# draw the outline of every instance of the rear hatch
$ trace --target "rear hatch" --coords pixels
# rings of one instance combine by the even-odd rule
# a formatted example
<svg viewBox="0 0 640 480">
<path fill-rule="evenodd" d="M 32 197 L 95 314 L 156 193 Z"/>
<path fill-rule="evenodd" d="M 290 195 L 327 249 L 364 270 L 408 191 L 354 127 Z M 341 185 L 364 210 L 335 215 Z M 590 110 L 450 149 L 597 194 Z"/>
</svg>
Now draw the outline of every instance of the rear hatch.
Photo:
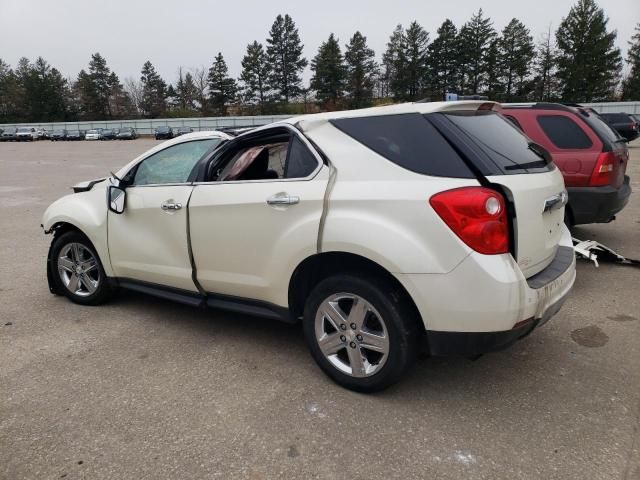
<svg viewBox="0 0 640 480">
<path fill-rule="evenodd" d="M 562 235 L 566 194 L 562 174 L 551 161 L 549 154 L 541 147 L 535 144 L 505 118 L 493 111 L 480 109 L 476 111 L 454 111 L 426 115 L 460 152 L 482 181 L 503 192 L 512 209 L 513 255 L 526 278 L 536 274 L 548 266 L 554 258 Z"/>
<path fill-rule="evenodd" d="M 629 155 L 626 143 L 622 137 L 601 118 L 597 114 L 588 112 L 581 111 L 583 120 L 590 126 L 603 143 L 603 155 L 611 155 L 610 163 L 613 169 L 610 176 L 611 180 L 610 185 L 616 188 L 623 186 Z"/>
</svg>

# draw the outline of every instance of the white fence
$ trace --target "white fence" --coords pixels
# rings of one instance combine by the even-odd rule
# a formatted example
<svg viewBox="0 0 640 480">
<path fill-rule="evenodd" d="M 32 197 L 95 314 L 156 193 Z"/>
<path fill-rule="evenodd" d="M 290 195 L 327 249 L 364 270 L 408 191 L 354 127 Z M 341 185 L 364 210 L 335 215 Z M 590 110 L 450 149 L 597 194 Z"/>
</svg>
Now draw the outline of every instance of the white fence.
<svg viewBox="0 0 640 480">
<path fill-rule="evenodd" d="M 603 102 L 601 103 L 583 103 L 582 105 L 591 107 L 595 110 L 600 113 L 623 113 L 640 115 L 640 102 Z"/>
<path fill-rule="evenodd" d="M 149 135 L 153 134 L 155 128 L 162 126 L 169 126 L 175 128 L 183 126 L 190 127 L 195 131 L 207 131 L 230 127 L 248 127 L 265 125 L 290 116 L 282 115 L 273 115 L 269 116 L 246 116 L 224 117 L 203 117 L 185 118 L 153 119 L 120 120 L 108 121 L 63 122 L 49 123 L 30 123 L 0 124 L 0 128 L 26 126 L 53 130 L 57 129 L 76 130 L 88 130 L 96 128 L 119 128 L 130 127 L 135 128 L 138 133 Z"/>
</svg>

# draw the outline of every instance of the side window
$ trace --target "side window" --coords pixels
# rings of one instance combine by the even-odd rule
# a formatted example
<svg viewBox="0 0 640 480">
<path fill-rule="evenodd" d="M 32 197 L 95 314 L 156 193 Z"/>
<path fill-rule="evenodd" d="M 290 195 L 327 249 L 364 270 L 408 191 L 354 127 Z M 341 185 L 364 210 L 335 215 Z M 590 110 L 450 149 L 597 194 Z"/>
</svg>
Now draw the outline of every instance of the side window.
<svg viewBox="0 0 640 480">
<path fill-rule="evenodd" d="M 303 178 L 309 176 L 316 168 L 318 164 L 317 160 L 311 152 L 297 136 L 294 137 L 290 145 L 286 168 L 285 178 Z"/>
<path fill-rule="evenodd" d="M 558 148 L 563 149 L 587 149 L 591 147 L 592 143 L 590 139 L 584 132 L 581 127 L 568 117 L 559 115 L 545 115 L 537 117 L 538 123 L 551 142 Z"/>
<path fill-rule="evenodd" d="M 139 164 L 136 169 L 132 185 L 143 185 L 177 183 L 186 183 L 193 168 L 198 161 L 208 150 L 217 145 L 221 140 L 217 138 L 186 142 L 171 146 L 148 157 Z"/>
<path fill-rule="evenodd" d="M 300 139 L 295 135 L 285 134 L 271 137 L 263 143 L 252 142 L 249 146 L 240 146 L 235 150 L 229 153 L 228 161 L 223 161 L 224 166 L 213 177 L 221 181 L 279 180 L 287 178 L 304 178 L 311 174 L 316 168 L 318 164 L 317 160 Z"/>
</svg>

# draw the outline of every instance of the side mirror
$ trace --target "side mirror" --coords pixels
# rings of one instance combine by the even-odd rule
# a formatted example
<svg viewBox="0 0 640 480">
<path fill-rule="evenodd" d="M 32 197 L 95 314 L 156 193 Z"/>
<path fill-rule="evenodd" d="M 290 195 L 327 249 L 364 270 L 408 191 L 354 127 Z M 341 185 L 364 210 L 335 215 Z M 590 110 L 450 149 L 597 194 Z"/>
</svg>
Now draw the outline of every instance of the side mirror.
<svg viewBox="0 0 640 480">
<path fill-rule="evenodd" d="M 125 199 L 126 195 L 125 190 L 117 186 L 111 185 L 108 189 L 108 209 L 117 214 L 123 214 L 125 207 Z"/>
</svg>

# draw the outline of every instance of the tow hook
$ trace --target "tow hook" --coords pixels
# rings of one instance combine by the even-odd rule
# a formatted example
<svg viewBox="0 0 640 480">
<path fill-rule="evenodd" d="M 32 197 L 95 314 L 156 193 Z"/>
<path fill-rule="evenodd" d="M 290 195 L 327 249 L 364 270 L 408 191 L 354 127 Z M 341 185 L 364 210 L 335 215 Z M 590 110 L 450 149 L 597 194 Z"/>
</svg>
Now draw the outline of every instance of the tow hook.
<svg viewBox="0 0 640 480">
<path fill-rule="evenodd" d="M 640 267 L 640 260 L 627 258 L 619 254 L 610 248 L 600 243 L 593 240 L 580 240 L 574 237 L 572 238 L 574 250 L 578 258 L 582 258 L 593 262 L 597 268 L 599 266 L 599 262 L 606 262 L 620 265 Z"/>
</svg>

